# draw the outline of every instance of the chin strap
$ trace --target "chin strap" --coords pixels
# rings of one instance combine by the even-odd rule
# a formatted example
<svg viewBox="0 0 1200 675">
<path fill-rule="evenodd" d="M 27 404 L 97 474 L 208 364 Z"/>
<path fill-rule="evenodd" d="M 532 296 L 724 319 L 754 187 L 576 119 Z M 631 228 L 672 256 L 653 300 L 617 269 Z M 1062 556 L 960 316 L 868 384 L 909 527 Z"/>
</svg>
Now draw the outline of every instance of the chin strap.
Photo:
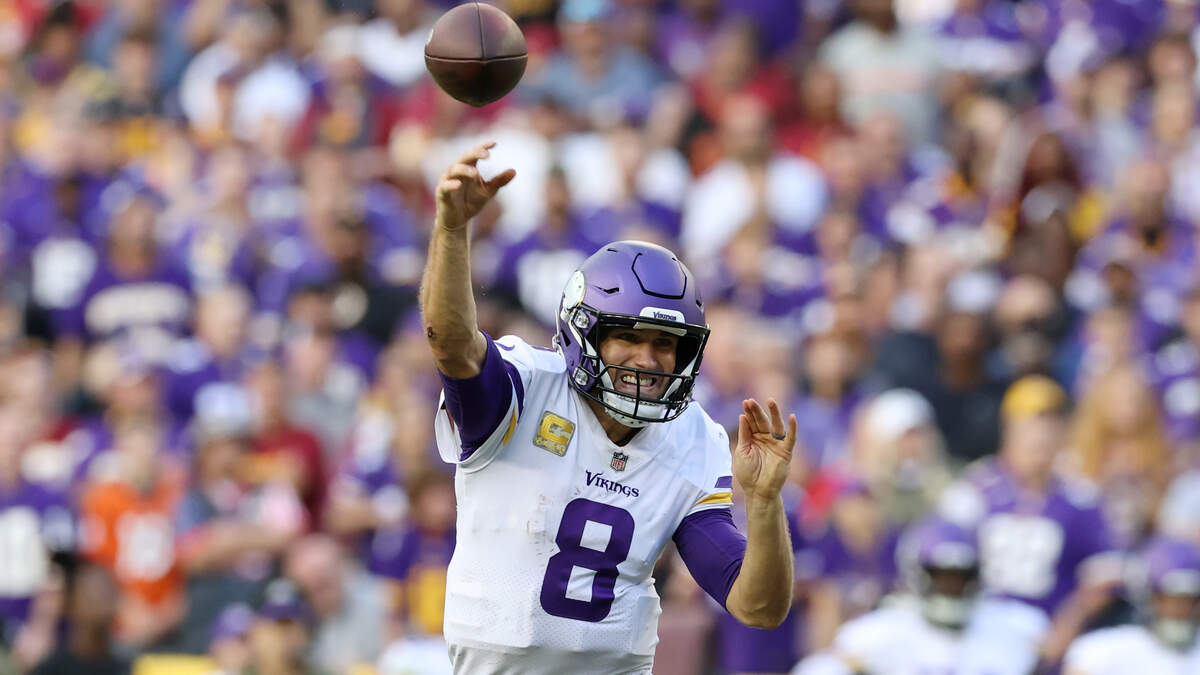
<svg viewBox="0 0 1200 675">
<path fill-rule="evenodd" d="M 602 384 L 606 389 L 601 391 L 601 398 L 605 406 L 606 413 L 616 421 L 631 428 L 642 428 L 649 424 L 651 420 L 634 418 L 634 413 L 645 417 L 657 417 L 661 420 L 666 417 L 666 405 L 643 402 L 639 404 L 636 400 L 612 391 L 615 387 L 607 370 L 604 370 L 600 379 Z"/>
<path fill-rule="evenodd" d="M 1158 619 L 1152 623 L 1151 630 L 1163 643 L 1174 649 L 1181 650 L 1189 649 L 1195 643 L 1199 627 L 1195 620 L 1179 619 Z"/>
<path fill-rule="evenodd" d="M 927 620 L 940 626 L 955 629 L 959 629 L 965 626 L 974 607 L 974 599 L 937 594 L 932 594 L 923 597 L 921 603 L 922 613 Z"/>
</svg>

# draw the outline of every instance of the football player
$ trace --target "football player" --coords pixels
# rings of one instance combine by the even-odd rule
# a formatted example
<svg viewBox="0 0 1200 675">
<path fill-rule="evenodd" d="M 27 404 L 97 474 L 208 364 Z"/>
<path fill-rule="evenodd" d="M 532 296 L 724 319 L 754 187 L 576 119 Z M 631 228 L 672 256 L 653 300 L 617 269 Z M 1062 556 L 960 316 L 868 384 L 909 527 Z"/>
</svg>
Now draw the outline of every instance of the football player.
<svg viewBox="0 0 1200 675">
<path fill-rule="evenodd" d="M 628 240 L 609 244 L 587 259 L 567 282 L 556 318 L 555 349 L 535 347 L 511 336 L 495 340 L 478 330 L 469 264 L 469 221 L 516 174 L 511 169 L 484 181 L 475 163 L 489 155 L 491 144 L 475 147 L 445 172 L 437 189 L 437 211 L 420 298 L 423 323 L 444 387 L 435 427 L 441 457 L 456 465 L 457 544 L 448 569 L 444 631 L 455 673 L 649 673 L 652 669 L 660 609 L 650 572 L 663 549 L 672 538 L 695 580 L 739 621 L 755 627 L 776 627 L 788 613 L 793 579 L 792 555 L 781 493 L 797 432 L 794 415 L 786 423 L 777 404 L 746 400 L 732 457 L 728 436 L 690 397 L 709 331 L 694 277 L 668 249 Z M 729 513 L 735 476 L 746 495 L 747 536 L 740 535 Z"/>
<path fill-rule="evenodd" d="M 1048 623 L 1044 613 L 1023 603 L 1007 599 L 979 597 L 980 556 L 973 534 L 944 519 L 931 518 L 911 527 L 904 535 L 896 557 L 911 595 L 897 598 L 883 607 L 841 626 L 830 650 L 813 655 L 799 664 L 793 675 L 916 675 L 926 673 L 954 673 L 958 675 L 1024 675 L 1031 672 L 1037 661 L 1037 644 Z"/>
<path fill-rule="evenodd" d="M 1066 675 L 1100 675 L 1132 673 L 1152 673 L 1164 675 L 1180 675 L 1200 672 L 1200 642 L 1196 639 L 1200 626 L 1200 553 L 1194 544 L 1178 539 L 1160 538 L 1148 545 L 1143 555 L 1143 565 L 1148 596 L 1148 620 L 1145 624 L 1117 626 L 1096 631 L 1078 638 L 1071 646 L 1065 658 Z"/>
</svg>

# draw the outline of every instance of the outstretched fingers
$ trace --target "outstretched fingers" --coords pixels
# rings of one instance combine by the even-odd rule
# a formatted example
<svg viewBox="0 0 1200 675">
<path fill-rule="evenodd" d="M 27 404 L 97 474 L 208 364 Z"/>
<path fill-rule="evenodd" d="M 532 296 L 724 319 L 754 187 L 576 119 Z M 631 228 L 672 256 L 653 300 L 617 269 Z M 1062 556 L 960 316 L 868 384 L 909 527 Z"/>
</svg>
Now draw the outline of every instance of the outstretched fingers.
<svg viewBox="0 0 1200 675">
<path fill-rule="evenodd" d="M 445 175 L 446 178 L 455 178 L 467 181 L 480 181 L 480 175 L 479 170 L 473 165 L 459 162 L 448 168 Z"/>
<path fill-rule="evenodd" d="M 476 146 L 468 151 L 458 160 L 458 164 L 468 165 L 474 167 L 479 160 L 487 158 L 490 154 L 489 150 L 497 144 L 493 140 Z"/>
<path fill-rule="evenodd" d="M 494 177 L 486 182 L 487 187 L 490 193 L 494 194 L 501 188 L 506 185 L 515 177 L 516 173 L 514 169 L 508 169 Z"/>
<path fill-rule="evenodd" d="M 768 407 L 770 415 L 770 428 L 772 436 L 777 439 L 782 440 L 786 438 L 783 416 L 777 401 L 772 398 L 768 400 Z"/>
<path fill-rule="evenodd" d="M 750 421 L 748 415 L 743 414 L 739 416 L 738 443 L 735 447 L 735 452 L 743 447 L 750 440 L 753 435 L 750 426 Z"/>
<path fill-rule="evenodd" d="M 750 428 L 753 433 L 771 433 L 771 426 L 766 414 L 760 404 L 754 399 L 748 399 L 743 402 L 744 411 L 750 422 Z"/>
</svg>

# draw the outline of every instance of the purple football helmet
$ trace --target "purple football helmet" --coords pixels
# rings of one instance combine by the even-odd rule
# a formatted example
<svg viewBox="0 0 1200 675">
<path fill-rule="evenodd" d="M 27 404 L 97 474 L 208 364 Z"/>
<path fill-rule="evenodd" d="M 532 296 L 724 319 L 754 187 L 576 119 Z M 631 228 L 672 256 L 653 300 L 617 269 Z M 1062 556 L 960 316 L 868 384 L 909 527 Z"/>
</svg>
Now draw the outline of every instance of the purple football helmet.
<svg viewBox="0 0 1200 675">
<path fill-rule="evenodd" d="M 947 520 L 937 517 L 931 517 L 912 526 L 907 530 L 897 549 L 898 565 L 907 582 L 920 595 L 922 612 L 926 619 L 933 623 L 952 628 L 959 628 L 965 625 L 970 616 L 979 587 L 978 580 L 980 562 L 979 549 L 974 534 Z"/>
<path fill-rule="evenodd" d="M 704 307 L 693 275 L 671 251 L 657 245 L 636 241 L 619 241 L 604 246 L 581 265 L 565 286 L 556 322 L 555 345 L 563 354 L 570 383 L 580 394 L 603 405 L 611 417 L 626 426 L 641 427 L 649 423 L 668 421 L 680 415 L 689 403 L 709 331 L 705 321 Z M 637 393 L 619 392 L 614 385 L 615 367 L 601 361 L 600 344 L 605 330 L 619 327 L 660 330 L 678 337 L 675 372 L 667 373 L 620 367 L 622 374 L 633 374 L 637 382 Z M 668 386 L 657 398 L 642 390 L 642 376 L 664 379 Z"/>
<path fill-rule="evenodd" d="M 1151 604 L 1151 631 L 1167 645 L 1177 649 L 1189 649 L 1195 644 L 1197 635 L 1200 631 L 1200 552 L 1194 544 L 1184 540 L 1161 537 L 1152 541 L 1143 552 L 1142 558 L 1148 589 L 1154 596 L 1172 596 L 1191 599 L 1191 609 L 1188 613 L 1185 605 L 1183 611 L 1177 606 L 1165 612 L 1155 603 Z"/>
<path fill-rule="evenodd" d="M 1160 537 L 1149 543 L 1143 555 L 1147 571 L 1149 586 L 1153 592 L 1169 595 L 1189 595 L 1200 596 L 1200 552 L 1195 545 L 1183 540 L 1164 537 Z"/>
</svg>

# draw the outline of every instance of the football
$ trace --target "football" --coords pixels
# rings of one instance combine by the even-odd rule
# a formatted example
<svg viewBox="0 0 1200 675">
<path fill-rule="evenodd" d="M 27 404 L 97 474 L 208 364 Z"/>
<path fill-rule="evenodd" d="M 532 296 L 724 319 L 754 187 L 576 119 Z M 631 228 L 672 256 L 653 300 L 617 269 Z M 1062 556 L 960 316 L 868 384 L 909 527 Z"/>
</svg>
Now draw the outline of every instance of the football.
<svg viewBox="0 0 1200 675">
<path fill-rule="evenodd" d="M 453 98 L 473 106 L 482 106 L 500 99 L 515 87 L 523 75 L 527 60 L 527 49 L 524 36 L 515 21 L 499 8 L 479 2 L 467 2 L 448 11 L 436 21 L 425 46 L 425 60 L 427 68 L 436 83 Z"/>
</svg>

